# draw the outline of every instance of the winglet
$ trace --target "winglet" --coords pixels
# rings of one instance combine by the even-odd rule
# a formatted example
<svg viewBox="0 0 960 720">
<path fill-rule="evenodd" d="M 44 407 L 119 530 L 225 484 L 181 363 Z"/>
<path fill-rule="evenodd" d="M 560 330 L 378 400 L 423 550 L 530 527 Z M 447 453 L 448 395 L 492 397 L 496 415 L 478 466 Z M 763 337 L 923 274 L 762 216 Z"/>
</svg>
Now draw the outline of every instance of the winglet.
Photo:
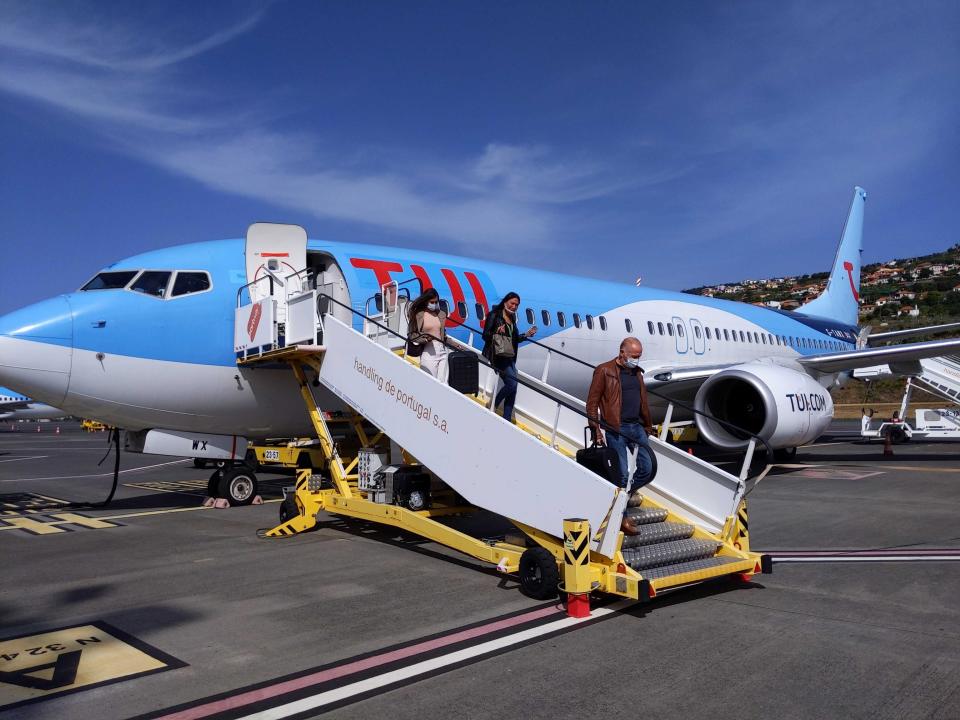
<svg viewBox="0 0 960 720">
<path fill-rule="evenodd" d="M 857 185 L 833 266 L 826 288 L 819 296 L 795 311 L 804 315 L 822 317 L 852 325 L 857 325 L 858 321 L 862 239 L 866 191 Z"/>
</svg>

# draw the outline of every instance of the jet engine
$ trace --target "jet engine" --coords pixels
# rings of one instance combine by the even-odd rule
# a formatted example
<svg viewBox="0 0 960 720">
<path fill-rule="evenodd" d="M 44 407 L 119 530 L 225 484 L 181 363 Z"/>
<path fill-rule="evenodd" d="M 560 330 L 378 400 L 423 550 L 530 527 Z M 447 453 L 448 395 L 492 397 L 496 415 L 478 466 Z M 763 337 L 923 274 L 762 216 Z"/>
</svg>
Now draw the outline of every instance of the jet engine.
<svg viewBox="0 0 960 720">
<path fill-rule="evenodd" d="M 805 373 L 785 367 L 750 363 L 732 367 L 715 374 L 702 384 L 695 398 L 695 409 L 728 424 L 697 414 L 696 421 L 699 431 L 708 442 L 721 449 L 736 450 L 746 448 L 751 437 L 735 428 L 742 428 L 762 438 L 774 449 L 795 447 L 814 441 L 827 428 L 833 416 L 833 403 L 830 393 Z"/>
</svg>

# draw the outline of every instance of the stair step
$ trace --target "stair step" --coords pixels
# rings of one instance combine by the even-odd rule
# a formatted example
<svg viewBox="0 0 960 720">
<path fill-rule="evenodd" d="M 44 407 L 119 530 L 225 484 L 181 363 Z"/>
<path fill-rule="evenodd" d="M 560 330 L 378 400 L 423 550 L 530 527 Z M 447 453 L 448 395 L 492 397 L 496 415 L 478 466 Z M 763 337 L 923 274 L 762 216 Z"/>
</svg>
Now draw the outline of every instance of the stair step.
<svg viewBox="0 0 960 720">
<path fill-rule="evenodd" d="M 630 548 L 690 538 L 694 534 L 694 525 L 669 522 L 655 522 L 638 525 L 639 535 L 625 535 L 622 548 Z"/>
<path fill-rule="evenodd" d="M 685 539 L 627 549 L 622 551 L 626 563 L 635 570 L 644 570 L 648 568 L 678 564 L 688 561 L 706 559 L 714 556 L 721 543 L 710 540 L 703 540 Z"/>
<path fill-rule="evenodd" d="M 719 556 L 652 568 L 643 571 L 643 577 L 647 579 L 654 580 L 690 572 L 712 569 L 726 565 L 740 562 L 743 560 L 739 558 Z"/>
<path fill-rule="evenodd" d="M 625 517 L 629 517 L 633 523 L 639 525 L 653 523 L 660 523 L 665 521 L 668 515 L 668 511 L 664 509 L 652 508 L 628 508 L 625 512 Z"/>
</svg>

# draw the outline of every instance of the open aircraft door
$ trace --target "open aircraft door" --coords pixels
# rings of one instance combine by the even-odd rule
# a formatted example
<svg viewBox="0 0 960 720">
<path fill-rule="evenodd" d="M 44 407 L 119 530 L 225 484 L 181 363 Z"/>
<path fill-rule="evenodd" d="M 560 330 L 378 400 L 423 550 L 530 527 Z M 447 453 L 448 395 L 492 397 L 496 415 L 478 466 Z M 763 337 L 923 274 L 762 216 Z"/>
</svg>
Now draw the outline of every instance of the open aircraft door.
<svg viewBox="0 0 960 720">
<path fill-rule="evenodd" d="M 307 267 L 306 249 L 307 245 L 307 235 L 305 229 L 296 225 L 268 223 L 254 223 L 248 227 L 245 250 L 246 274 L 251 302 L 255 303 L 272 296 L 276 303 L 276 317 L 278 322 L 286 322 L 286 300 L 289 295 L 296 293 L 306 286 L 306 274 L 295 275 Z"/>
</svg>

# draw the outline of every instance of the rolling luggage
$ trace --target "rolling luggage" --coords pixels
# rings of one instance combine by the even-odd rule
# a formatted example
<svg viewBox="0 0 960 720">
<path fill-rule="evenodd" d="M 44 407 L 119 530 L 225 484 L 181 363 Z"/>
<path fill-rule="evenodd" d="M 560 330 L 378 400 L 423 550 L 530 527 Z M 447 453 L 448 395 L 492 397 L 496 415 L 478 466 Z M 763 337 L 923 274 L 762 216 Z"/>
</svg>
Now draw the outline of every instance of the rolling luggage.
<svg viewBox="0 0 960 720">
<path fill-rule="evenodd" d="M 622 487 L 622 478 L 618 454 L 614 449 L 607 446 L 599 446 L 594 443 L 590 443 L 588 435 L 589 427 L 584 429 L 585 447 L 576 453 L 576 462 L 592 471 L 615 486 Z"/>
<path fill-rule="evenodd" d="M 448 385 L 463 394 L 477 394 L 479 390 L 479 362 L 477 354 L 469 351 L 451 351 L 448 355 Z"/>
</svg>

